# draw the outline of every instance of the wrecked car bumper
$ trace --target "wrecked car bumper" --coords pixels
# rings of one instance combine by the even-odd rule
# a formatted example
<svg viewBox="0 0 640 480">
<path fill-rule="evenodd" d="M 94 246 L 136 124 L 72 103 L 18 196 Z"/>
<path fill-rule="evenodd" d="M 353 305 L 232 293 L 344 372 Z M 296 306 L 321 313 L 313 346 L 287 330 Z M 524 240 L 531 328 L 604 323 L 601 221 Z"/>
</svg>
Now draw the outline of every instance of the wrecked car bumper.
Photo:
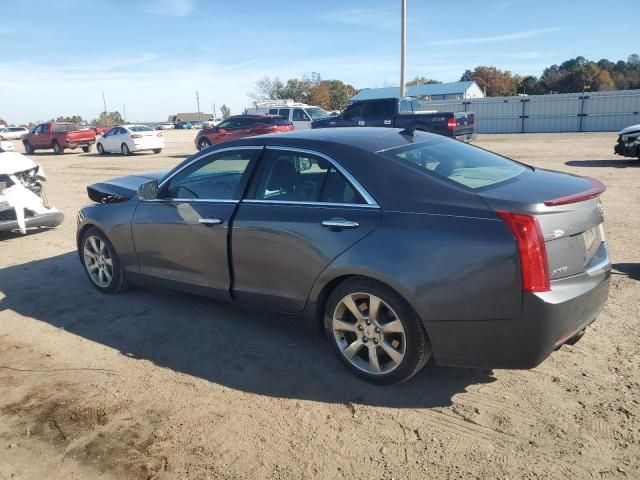
<svg viewBox="0 0 640 480">
<path fill-rule="evenodd" d="M 25 215 L 24 224 L 24 228 L 41 227 L 54 227 L 60 225 L 64 219 L 64 215 L 60 212 L 52 208 L 50 212 L 39 214 L 34 214 L 29 212 Z M 10 210 L 0 211 L 0 231 L 20 230 L 20 226 L 17 219 L 15 218 L 15 211 L 11 208 Z M 14 215 L 7 213 L 12 211 Z"/>
</svg>

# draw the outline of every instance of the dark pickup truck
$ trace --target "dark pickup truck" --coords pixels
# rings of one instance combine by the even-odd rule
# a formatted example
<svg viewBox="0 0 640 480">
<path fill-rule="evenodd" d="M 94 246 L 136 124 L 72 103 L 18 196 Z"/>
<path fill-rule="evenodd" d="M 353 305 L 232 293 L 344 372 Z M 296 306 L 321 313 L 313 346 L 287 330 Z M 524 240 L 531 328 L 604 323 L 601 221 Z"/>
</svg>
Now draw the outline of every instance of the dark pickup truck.
<svg viewBox="0 0 640 480">
<path fill-rule="evenodd" d="M 364 100 L 356 101 L 347 107 L 339 116 L 320 119 L 311 123 L 311 128 L 354 127 L 360 126 L 398 128 L 417 130 L 439 134 L 465 141 L 469 141 L 474 138 L 474 112 L 444 112 L 422 111 L 420 104 L 416 99 L 409 97 L 395 98 Z"/>
<path fill-rule="evenodd" d="M 85 152 L 89 152 L 95 142 L 96 136 L 96 132 L 91 129 L 80 129 L 75 124 L 68 122 L 48 122 L 36 126 L 28 133 L 22 136 L 22 140 L 27 154 L 32 154 L 35 150 L 46 149 L 53 149 L 56 154 L 63 154 L 65 149 L 74 149 L 79 147 Z"/>
</svg>

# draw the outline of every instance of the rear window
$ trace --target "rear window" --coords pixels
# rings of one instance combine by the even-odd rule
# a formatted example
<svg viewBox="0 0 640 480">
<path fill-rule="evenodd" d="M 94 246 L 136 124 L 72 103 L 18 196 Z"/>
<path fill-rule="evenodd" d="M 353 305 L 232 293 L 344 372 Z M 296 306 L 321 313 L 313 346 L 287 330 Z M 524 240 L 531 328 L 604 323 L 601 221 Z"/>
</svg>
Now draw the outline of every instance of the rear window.
<svg viewBox="0 0 640 480">
<path fill-rule="evenodd" d="M 52 131 L 55 132 L 63 132 L 79 130 L 75 124 L 66 124 L 62 123 L 64 124 L 53 124 Z"/>
<path fill-rule="evenodd" d="M 498 184 L 507 181 L 520 175 L 530 168 L 516 162 L 479 148 L 468 145 L 462 142 L 441 138 L 378 152 L 381 154 L 405 162 L 426 173 L 446 179 L 473 190 Z"/>
<path fill-rule="evenodd" d="M 129 131 L 130 130 L 133 132 L 138 132 L 153 131 L 153 129 L 147 126 L 141 125 L 135 125 L 137 126 L 133 126 L 129 127 Z"/>
</svg>

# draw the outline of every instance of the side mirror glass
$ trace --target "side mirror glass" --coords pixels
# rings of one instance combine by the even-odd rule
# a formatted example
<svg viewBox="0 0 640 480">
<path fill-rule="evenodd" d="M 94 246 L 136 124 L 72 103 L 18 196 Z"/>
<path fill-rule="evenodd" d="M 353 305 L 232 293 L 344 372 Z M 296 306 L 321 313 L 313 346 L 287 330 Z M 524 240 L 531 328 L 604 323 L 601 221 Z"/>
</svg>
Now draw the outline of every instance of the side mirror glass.
<svg viewBox="0 0 640 480">
<path fill-rule="evenodd" d="M 297 168 L 298 172 L 306 171 L 307 170 L 311 169 L 312 165 L 311 160 L 307 158 L 298 158 L 297 161 Z"/>
<path fill-rule="evenodd" d="M 157 198 L 158 194 L 158 180 L 151 180 L 140 185 L 138 189 L 138 198 L 141 200 L 153 200 Z"/>
</svg>

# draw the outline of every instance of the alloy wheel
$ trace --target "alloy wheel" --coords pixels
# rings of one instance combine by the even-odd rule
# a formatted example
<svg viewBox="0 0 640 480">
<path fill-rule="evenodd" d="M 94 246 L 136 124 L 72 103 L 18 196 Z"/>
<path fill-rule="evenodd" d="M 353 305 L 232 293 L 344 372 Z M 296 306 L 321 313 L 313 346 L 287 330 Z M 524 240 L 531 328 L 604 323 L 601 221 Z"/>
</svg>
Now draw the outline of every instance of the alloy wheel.
<svg viewBox="0 0 640 480">
<path fill-rule="evenodd" d="M 100 238 L 96 236 L 88 236 L 85 241 L 83 251 L 84 262 L 88 273 L 93 282 L 98 286 L 104 288 L 109 287 L 113 277 L 113 261 L 106 243 Z"/>
<path fill-rule="evenodd" d="M 331 328 L 337 344 L 343 356 L 355 367 L 367 373 L 375 375 L 388 374 L 397 368 L 403 361 L 406 351 L 406 336 L 405 329 L 397 314 L 390 306 L 377 296 L 366 293 L 353 293 L 342 298 L 334 310 Z"/>
</svg>

